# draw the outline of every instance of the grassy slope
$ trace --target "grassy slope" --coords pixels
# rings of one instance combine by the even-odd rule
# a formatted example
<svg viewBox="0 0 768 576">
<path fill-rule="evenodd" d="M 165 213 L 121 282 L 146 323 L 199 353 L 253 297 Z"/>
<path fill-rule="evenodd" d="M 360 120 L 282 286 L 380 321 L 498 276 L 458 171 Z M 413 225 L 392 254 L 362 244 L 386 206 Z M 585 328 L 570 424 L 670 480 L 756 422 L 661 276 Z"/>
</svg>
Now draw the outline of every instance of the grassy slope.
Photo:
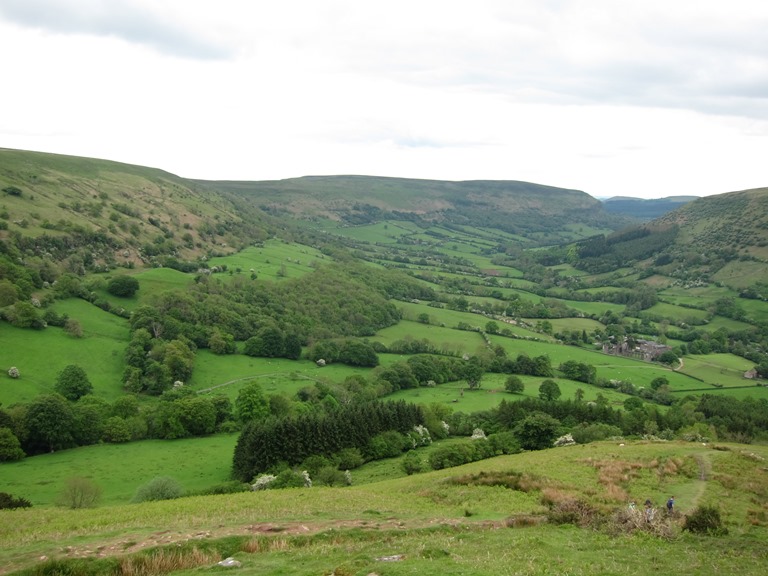
<svg viewBox="0 0 768 576">
<path fill-rule="evenodd" d="M 137 505 L 122 505 L 75 511 L 52 508 L 0 512 L 0 563 L 6 571 L 36 562 L 41 557 L 88 557 L 130 553 L 143 548 L 188 541 L 203 547 L 224 536 L 230 537 L 219 556 L 201 560 L 206 567 L 232 553 L 243 563 L 242 574 L 302 574 L 328 572 L 345 565 L 349 574 L 485 574 L 494 573 L 537 574 L 650 574 L 684 564 L 686 574 L 762 574 L 767 559 L 764 544 L 767 534 L 765 525 L 767 482 L 763 470 L 768 453 L 766 447 L 731 446 L 719 451 L 696 443 L 601 443 L 500 457 L 456 468 L 342 488 L 314 488 L 193 498 Z M 728 506 L 719 506 L 730 535 L 721 539 L 677 535 L 669 541 L 641 534 L 612 537 L 603 532 L 547 525 L 515 529 L 503 528 L 509 518 L 536 518 L 546 510 L 542 499 L 577 498 L 607 512 L 624 507 L 630 499 L 641 502 L 648 498 L 660 506 L 669 494 L 676 494 L 679 512 L 686 513 L 701 504 L 722 505 L 727 494 Z M 531 474 L 531 491 L 446 483 L 447 478 L 482 472 L 510 470 Z M 402 553 L 402 561 L 386 565 L 375 559 Z M 193 574 L 199 571 L 179 571 L 175 574 Z"/>
<path fill-rule="evenodd" d="M 176 238 L 190 233 L 193 242 L 201 243 L 200 247 L 183 248 L 181 257 L 194 258 L 204 253 L 205 240 L 196 232 L 201 223 L 217 218 L 238 219 L 230 203 L 215 192 L 161 170 L 97 159 L 4 149 L 0 149 L 0 189 L 15 187 L 22 191 L 21 197 L 2 193 L 2 203 L 9 215 L 9 230 L 19 231 L 23 236 L 56 235 L 61 233 L 43 226 L 44 221 L 53 224 L 63 220 L 90 230 L 110 231 L 111 236 L 131 248 L 132 254 L 128 259 L 135 258 L 135 247 L 153 240 L 161 232 L 157 227 L 147 224 L 150 218 L 175 234 Z M 124 206 L 135 212 L 135 216 L 128 215 L 114 206 Z M 27 221 L 23 227 L 15 223 Z M 135 234 L 129 228 L 135 226 Z"/>
</svg>

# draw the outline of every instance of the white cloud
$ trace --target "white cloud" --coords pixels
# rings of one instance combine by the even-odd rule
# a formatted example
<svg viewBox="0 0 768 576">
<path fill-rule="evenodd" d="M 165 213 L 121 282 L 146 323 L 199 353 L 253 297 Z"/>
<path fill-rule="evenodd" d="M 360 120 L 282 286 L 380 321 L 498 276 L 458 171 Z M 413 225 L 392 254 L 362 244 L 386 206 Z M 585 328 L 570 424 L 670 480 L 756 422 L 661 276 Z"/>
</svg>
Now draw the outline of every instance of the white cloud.
<svg viewBox="0 0 768 576">
<path fill-rule="evenodd" d="M 185 176 L 204 178 L 272 179 L 314 174 L 352 173 L 443 179 L 519 179 L 585 190 L 594 195 L 636 195 L 709 194 L 767 185 L 762 167 L 768 144 L 768 4 L 758 1 L 563 0 L 495 1 L 314 1 L 252 2 L 231 0 L 0 0 L 0 50 L 13 56 L 4 61 L 6 115 L 0 119 L 0 145 L 100 157 L 160 167 Z"/>
</svg>

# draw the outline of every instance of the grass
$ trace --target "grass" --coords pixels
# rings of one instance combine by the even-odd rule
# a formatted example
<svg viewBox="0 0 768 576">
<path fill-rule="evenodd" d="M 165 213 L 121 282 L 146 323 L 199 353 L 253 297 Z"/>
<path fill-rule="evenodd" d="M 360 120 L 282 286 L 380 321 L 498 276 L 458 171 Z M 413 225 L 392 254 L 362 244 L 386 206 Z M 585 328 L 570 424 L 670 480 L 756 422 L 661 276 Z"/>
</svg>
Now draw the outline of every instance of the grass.
<svg viewBox="0 0 768 576">
<path fill-rule="evenodd" d="M 692 443 L 606 442 L 499 457 L 451 469 L 379 480 L 346 488 L 297 489 L 189 498 L 145 504 L 107 506 L 90 510 L 69 510 L 49 507 L 0 512 L 0 573 L 38 564 L 42 555 L 53 560 L 80 558 L 79 562 L 109 562 L 115 555 L 125 565 L 148 556 L 173 568 L 174 575 L 207 572 L 220 559 L 232 555 L 243 564 L 238 574 L 331 574 L 487 574 L 491 573 L 540 574 L 652 574 L 685 567 L 685 574 L 763 574 L 766 559 L 766 521 L 756 520 L 766 505 L 765 478 L 761 470 L 768 455 L 768 447 L 732 445 L 713 447 Z M 574 497 L 610 514 L 625 507 L 630 498 L 642 503 L 647 497 L 659 505 L 674 492 L 680 513 L 685 514 L 701 503 L 721 501 L 727 491 L 729 506 L 720 508 L 730 535 L 724 538 L 696 537 L 681 533 L 677 523 L 669 540 L 641 532 L 617 534 L 543 522 L 544 498 L 560 502 Z M 516 472 L 528 474 L 531 488 L 514 490 L 452 479 Z M 698 479 L 705 468 L 707 480 Z"/>
<path fill-rule="evenodd" d="M 158 476 L 172 476 L 188 492 L 199 491 L 228 480 L 237 435 L 216 435 L 200 438 L 168 441 L 150 440 L 120 444 L 108 444 L 88 446 L 26 458 L 20 461 L 3 463 L 0 467 L 0 485 L 3 491 L 29 499 L 35 507 L 53 507 L 68 478 L 78 476 L 86 477 L 102 488 L 102 504 L 109 506 L 129 503 L 138 487 Z"/>
<path fill-rule="evenodd" d="M 222 257 L 212 258 L 206 263 L 210 266 L 218 266 L 227 265 L 228 272 L 236 273 L 239 268 L 241 274 L 250 275 L 252 270 L 260 279 L 274 279 L 300 277 L 312 271 L 314 264 L 327 258 L 317 250 L 308 246 L 276 240 L 268 240 L 261 245 L 247 248 L 235 254 Z"/>
<path fill-rule="evenodd" d="M 81 322 L 84 334 L 82 338 L 75 338 L 65 333 L 63 329 L 52 327 L 39 331 L 16 328 L 0 321 L 0 339 L 3 343 L 3 370 L 0 374 L 0 402 L 5 406 L 33 401 L 39 395 L 52 393 L 58 375 L 67 365 L 74 364 L 84 367 L 96 393 L 110 402 L 123 394 L 120 382 L 123 366 L 123 355 L 128 339 L 127 327 L 123 330 L 116 324 L 112 324 L 106 313 L 98 314 L 89 311 L 88 315 L 70 315 Z M 21 376 L 18 380 L 10 379 L 5 372 L 12 365 L 19 369 Z M 76 304 L 72 309 L 80 309 Z"/>
</svg>

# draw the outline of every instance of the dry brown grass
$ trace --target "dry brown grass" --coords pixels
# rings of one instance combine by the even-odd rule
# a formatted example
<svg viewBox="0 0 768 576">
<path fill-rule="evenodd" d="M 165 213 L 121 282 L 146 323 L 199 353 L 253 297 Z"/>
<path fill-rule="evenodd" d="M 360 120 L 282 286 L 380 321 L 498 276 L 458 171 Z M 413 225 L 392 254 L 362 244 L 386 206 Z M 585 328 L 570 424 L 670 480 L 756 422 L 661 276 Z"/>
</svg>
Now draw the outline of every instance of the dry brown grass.
<svg viewBox="0 0 768 576">
<path fill-rule="evenodd" d="M 120 565 L 121 576 L 152 576 L 171 573 L 180 570 L 212 565 L 222 560 L 220 553 L 209 551 L 202 551 L 197 548 L 190 549 L 158 549 L 148 554 L 130 556 L 123 559 Z"/>
</svg>

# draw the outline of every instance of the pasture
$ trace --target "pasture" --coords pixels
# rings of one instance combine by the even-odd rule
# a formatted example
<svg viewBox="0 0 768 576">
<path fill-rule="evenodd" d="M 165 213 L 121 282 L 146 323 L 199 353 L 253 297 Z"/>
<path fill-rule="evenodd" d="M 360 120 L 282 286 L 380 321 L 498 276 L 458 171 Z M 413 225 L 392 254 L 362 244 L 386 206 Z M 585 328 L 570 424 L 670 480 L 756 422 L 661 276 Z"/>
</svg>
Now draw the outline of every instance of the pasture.
<svg viewBox="0 0 768 576">
<path fill-rule="evenodd" d="M 339 488 L 293 489 L 192 498 L 82 510 L 54 508 L 0 511 L 14 522 L 0 522 L 0 563 L 5 573 L 40 562 L 42 556 L 55 559 L 82 558 L 81 562 L 107 562 L 153 548 L 158 561 L 173 550 L 177 558 L 197 558 L 196 563 L 174 565 L 173 574 L 188 575 L 220 571 L 215 562 L 230 555 L 242 562 L 239 575 L 328 573 L 449 574 L 476 576 L 514 572 L 531 576 L 559 573 L 585 576 L 589 574 L 648 575 L 675 569 L 702 576 L 714 574 L 762 575 L 768 556 L 763 545 L 767 536 L 765 522 L 755 521 L 764 502 L 748 488 L 761 478 L 760 468 L 768 455 L 766 446 L 717 445 L 716 450 L 698 443 L 601 442 L 587 445 L 502 456 L 458 467 L 408 476 L 391 476 L 382 468 L 380 481 Z M 613 518 L 631 500 L 641 502 L 648 498 L 660 507 L 669 494 L 676 494 L 679 513 L 685 515 L 701 504 L 717 504 L 725 498 L 727 482 L 728 506 L 719 508 L 730 533 L 724 537 L 681 534 L 679 522 L 673 523 L 673 538 L 666 539 L 640 531 L 619 533 L 545 522 L 546 498 L 575 498 Z M 532 489 L 524 490 L 457 482 L 460 478 L 523 472 Z M 698 473 L 701 465 L 712 473 L 703 480 Z M 391 459 L 390 465 L 396 469 L 400 459 Z"/>
<path fill-rule="evenodd" d="M 27 403 L 42 394 L 52 394 L 59 372 L 72 363 L 87 368 L 86 372 L 96 394 L 111 402 L 122 394 L 121 377 L 124 366 L 123 357 L 128 338 L 127 326 L 120 327 L 125 321 L 80 301 L 92 309 L 79 315 L 80 305 L 73 303 L 61 309 L 72 311 L 71 317 L 79 320 L 83 328 L 83 337 L 75 338 L 60 328 L 50 327 L 40 331 L 16 328 L 4 322 L 0 322 L 0 360 L 3 370 L 0 374 L 0 403 L 6 407 L 16 403 Z M 21 375 L 19 379 L 11 379 L 6 372 L 11 365 L 17 367 Z"/>
<path fill-rule="evenodd" d="M 314 266 L 327 258 L 324 254 L 313 248 L 305 245 L 276 240 L 267 240 L 262 245 L 249 247 L 232 255 L 212 258 L 207 261 L 208 266 L 219 266 L 226 265 L 228 271 L 248 275 L 252 273 L 262 280 L 274 280 L 282 278 L 293 278 L 302 276 L 312 271 Z"/>
</svg>

